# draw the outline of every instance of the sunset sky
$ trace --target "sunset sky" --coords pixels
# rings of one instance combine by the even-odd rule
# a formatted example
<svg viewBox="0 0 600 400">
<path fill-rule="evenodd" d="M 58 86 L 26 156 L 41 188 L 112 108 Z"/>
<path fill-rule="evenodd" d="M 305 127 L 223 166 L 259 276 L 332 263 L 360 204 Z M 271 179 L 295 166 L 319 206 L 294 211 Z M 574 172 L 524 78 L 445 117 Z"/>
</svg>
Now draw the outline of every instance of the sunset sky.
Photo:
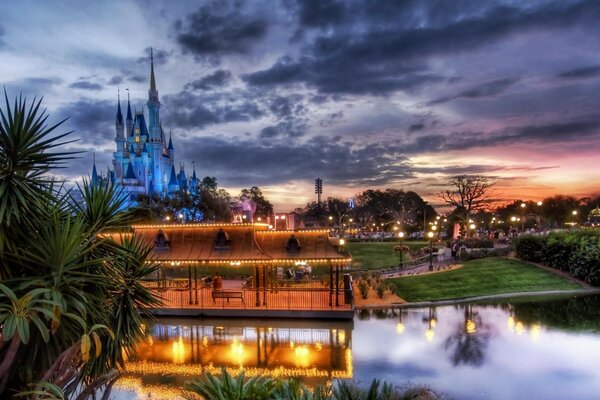
<svg viewBox="0 0 600 400">
<path fill-rule="evenodd" d="M 241 187 L 260 186 L 279 211 L 288 211 L 314 199 L 314 178 L 324 179 L 324 196 L 350 197 L 367 188 L 395 188 L 416 191 L 435 204 L 447 178 L 457 174 L 484 174 L 498 179 L 498 191 L 507 199 L 537 200 L 548 195 L 562 193 L 578 197 L 600 195 L 600 1 L 480 1 L 447 0 L 443 1 L 305 1 L 283 0 L 247 1 L 39 1 L 3 0 L 0 24 L 0 79 L 10 98 L 22 93 L 28 97 L 42 96 L 53 121 L 69 116 L 63 130 L 74 129 L 79 141 L 70 147 L 86 152 L 59 175 L 72 182 L 90 173 L 94 151 L 99 169 L 106 170 L 115 149 L 114 128 L 118 88 L 123 101 L 129 88 L 133 107 L 141 110 L 148 96 L 150 47 L 154 47 L 156 76 L 164 130 L 172 131 L 177 166 L 182 161 L 190 173 L 193 159 L 199 176 L 216 176 L 220 185 L 236 195 Z"/>
</svg>

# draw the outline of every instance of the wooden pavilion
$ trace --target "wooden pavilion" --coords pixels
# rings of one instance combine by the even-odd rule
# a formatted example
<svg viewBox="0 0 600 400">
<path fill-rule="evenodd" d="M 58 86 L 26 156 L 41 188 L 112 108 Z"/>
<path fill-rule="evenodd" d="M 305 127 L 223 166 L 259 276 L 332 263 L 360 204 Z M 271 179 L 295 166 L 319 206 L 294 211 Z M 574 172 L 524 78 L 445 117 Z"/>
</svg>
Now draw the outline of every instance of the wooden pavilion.
<svg viewBox="0 0 600 400">
<path fill-rule="evenodd" d="M 146 283 L 162 294 L 164 306 L 155 313 L 162 315 L 191 316 L 248 316 L 352 318 L 352 286 L 348 277 L 342 277 L 343 269 L 352 260 L 340 250 L 339 239 L 329 237 L 327 229 L 284 231 L 271 230 L 267 224 L 254 223 L 250 224 L 175 224 L 135 225 L 131 227 L 134 234 L 153 247 L 150 260 L 160 264 L 157 276 Z M 231 288 L 218 277 L 201 276 L 207 267 L 235 268 L 251 271 L 245 285 Z M 316 280 L 311 277 L 312 269 L 326 266 L 328 271 L 328 279 Z M 187 279 L 171 279 L 167 271 L 177 269 L 182 277 L 181 269 L 187 269 Z"/>
</svg>

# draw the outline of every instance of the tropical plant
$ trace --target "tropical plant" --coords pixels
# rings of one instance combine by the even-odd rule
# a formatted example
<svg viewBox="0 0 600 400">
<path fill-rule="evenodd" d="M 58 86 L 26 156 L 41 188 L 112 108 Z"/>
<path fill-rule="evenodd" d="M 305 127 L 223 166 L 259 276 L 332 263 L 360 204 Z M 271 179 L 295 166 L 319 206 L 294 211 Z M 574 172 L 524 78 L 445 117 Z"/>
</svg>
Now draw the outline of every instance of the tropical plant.
<svg viewBox="0 0 600 400">
<path fill-rule="evenodd" d="M 246 380 L 243 371 L 236 378 L 232 377 L 227 370 L 223 369 L 220 377 L 207 373 L 198 378 L 186 383 L 185 388 L 193 393 L 201 395 L 205 400 L 322 400 L 436 400 L 441 398 L 438 394 L 423 386 L 408 387 L 402 390 L 388 383 L 382 383 L 375 378 L 366 389 L 346 381 L 339 381 L 334 385 L 326 387 L 318 385 L 312 389 L 307 388 L 304 384 L 296 380 L 280 380 L 272 378 L 258 376 Z"/>
<path fill-rule="evenodd" d="M 358 284 L 359 290 L 363 299 L 367 299 L 369 291 L 370 286 L 368 282 L 366 280 L 362 279 Z"/>
<path fill-rule="evenodd" d="M 14 396 L 50 399 L 64 398 L 83 399 L 94 395 L 96 389 L 113 383 L 124 364 L 124 357 L 143 337 L 140 312 L 159 303 L 150 291 L 139 284 L 139 279 L 156 269 L 145 261 L 149 251 L 136 237 L 124 234 L 120 240 L 114 240 L 107 232 L 123 231 L 130 221 L 128 212 L 123 211 L 125 198 L 112 185 L 96 186 L 85 182 L 72 191 L 55 183 L 50 173 L 76 156 L 73 152 L 57 150 L 61 146 L 70 142 L 66 139 L 70 132 L 57 134 L 56 129 L 62 122 L 52 126 L 45 125 L 48 117 L 41 108 L 41 100 L 34 100 L 30 106 L 21 96 L 11 105 L 5 92 L 5 106 L 0 112 L 0 273 L 0 398 Z M 76 200 L 74 190 L 81 191 L 84 201 Z"/>
</svg>

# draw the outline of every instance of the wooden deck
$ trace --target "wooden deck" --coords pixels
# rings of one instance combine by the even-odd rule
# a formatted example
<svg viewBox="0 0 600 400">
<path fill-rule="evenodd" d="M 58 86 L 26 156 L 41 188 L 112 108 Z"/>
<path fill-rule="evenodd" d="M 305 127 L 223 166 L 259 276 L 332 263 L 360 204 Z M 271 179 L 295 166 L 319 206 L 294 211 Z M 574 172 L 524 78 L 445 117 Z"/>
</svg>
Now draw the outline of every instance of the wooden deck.
<svg viewBox="0 0 600 400">
<path fill-rule="evenodd" d="M 297 288 L 257 289 L 231 289 L 214 291 L 210 288 L 191 289 L 187 288 L 170 288 L 168 289 L 154 289 L 163 301 L 163 305 L 154 310 L 159 315 L 186 316 L 219 316 L 280 317 L 335 318 L 352 318 L 353 310 L 352 304 L 345 304 L 345 297 L 343 291 L 334 292 L 324 288 Z"/>
</svg>

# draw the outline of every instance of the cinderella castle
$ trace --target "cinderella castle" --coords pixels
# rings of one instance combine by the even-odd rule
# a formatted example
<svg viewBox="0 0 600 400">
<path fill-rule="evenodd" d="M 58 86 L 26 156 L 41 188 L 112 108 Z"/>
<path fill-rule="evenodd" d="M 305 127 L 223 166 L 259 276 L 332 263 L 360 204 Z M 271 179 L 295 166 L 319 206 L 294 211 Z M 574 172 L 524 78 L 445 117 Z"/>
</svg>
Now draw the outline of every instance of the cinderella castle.
<svg viewBox="0 0 600 400">
<path fill-rule="evenodd" d="M 180 190 L 193 191 L 197 190 L 199 182 L 194 168 L 192 176 L 188 180 L 182 163 L 178 174 L 175 169 L 175 153 L 171 135 L 167 143 L 160 116 L 160 105 L 154 70 L 153 56 L 151 48 L 150 63 L 150 87 L 148 93 L 148 100 L 146 104 L 147 114 L 142 111 L 136 111 L 132 115 L 129 93 L 127 101 L 127 112 L 124 120 L 119 95 L 118 100 L 115 124 L 116 134 L 115 138 L 116 146 L 112 161 L 113 169 L 108 171 L 106 176 L 99 175 L 94 161 L 91 180 L 92 184 L 102 184 L 108 181 L 121 188 L 133 202 L 138 195 L 152 195 L 167 196 Z"/>
</svg>

